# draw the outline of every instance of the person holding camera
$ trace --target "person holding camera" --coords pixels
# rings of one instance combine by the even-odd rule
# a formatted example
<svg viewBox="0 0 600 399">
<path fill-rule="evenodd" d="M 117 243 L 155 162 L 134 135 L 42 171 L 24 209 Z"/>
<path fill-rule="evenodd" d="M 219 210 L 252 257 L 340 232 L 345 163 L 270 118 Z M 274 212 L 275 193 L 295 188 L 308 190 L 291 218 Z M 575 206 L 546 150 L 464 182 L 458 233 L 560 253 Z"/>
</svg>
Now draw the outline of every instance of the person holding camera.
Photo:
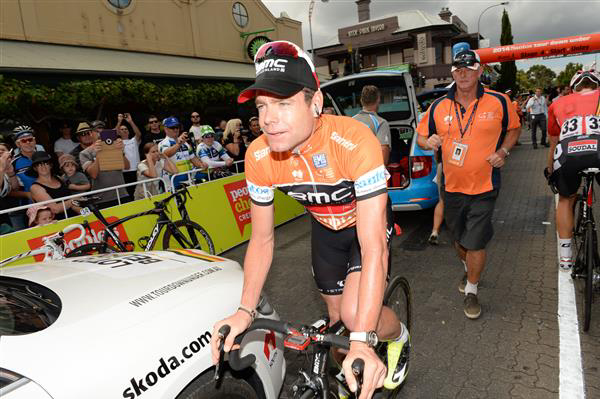
<svg viewBox="0 0 600 399">
<path fill-rule="evenodd" d="M 142 133 L 133 120 L 130 113 L 124 113 L 122 114 L 118 114 L 118 121 L 115 128 L 119 137 L 123 140 L 124 146 L 124 153 L 129 162 L 130 167 L 123 172 L 125 183 L 132 183 L 137 181 L 137 167 L 140 161 L 139 146 L 141 143 Z M 129 125 L 135 134 L 133 138 L 129 138 L 130 134 L 128 127 L 123 124 L 124 119 Z M 133 197 L 135 186 L 126 187 L 130 197 Z"/>
<path fill-rule="evenodd" d="M 123 170 L 129 169 L 129 161 L 124 154 L 124 144 L 122 138 L 117 138 L 113 144 L 112 150 L 123 152 L 123 168 L 114 170 L 102 170 L 98 156 L 103 150 L 103 140 L 99 138 L 98 134 L 96 129 L 91 129 L 84 139 L 89 140 L 94 140 L 92 145 L 88 146 L 79 153 L 79 160 L 83 170 L 87 174 L 91 181 L 91 187 L 92 191 L 121 185 L 125 184 Z M 119 197 L 122 203 L 128 201 L 128 193 L 123 187 L 117 190 L 110 190 L 95 194 L 101 198 L 96 205 L 100 208 L 108 208 L 119 204 Z"/>
<path fill-rule="evenodd" d="M 178 172 L 183 172 L 191 170 L 195 168 L 204 169 L 207 167 L 195 154 L 193 147 L 189 143 L 187 132 L 180 133 L 180 129 L 181 125 L 179 121 L 176 117 L 171 116 L 163 120 L 163 125 L 165 129 L 166 137 L 158 145 L 158 151 L 166 156 L 176 165 Z M 188 178 L 186 174 L 175 177 L 174 183 L 176 187 Z"/>
</svg>

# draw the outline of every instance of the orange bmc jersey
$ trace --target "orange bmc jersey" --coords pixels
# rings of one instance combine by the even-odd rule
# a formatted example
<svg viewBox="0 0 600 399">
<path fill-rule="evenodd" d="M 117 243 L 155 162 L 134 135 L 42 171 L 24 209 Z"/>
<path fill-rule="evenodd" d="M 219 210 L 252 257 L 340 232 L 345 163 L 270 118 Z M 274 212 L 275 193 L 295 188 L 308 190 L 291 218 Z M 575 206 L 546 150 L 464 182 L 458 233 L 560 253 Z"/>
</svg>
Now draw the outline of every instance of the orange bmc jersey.
<svg viewBox="0 0 600 399">
<path fill-rule="evenodd" d="M 500 187 L 500 170 L 491 166 L 486 159 L 500 148 L 508 130 L 520 128 L 520 121 L 515 109 L 506 95 L 486 89 L 479 83 L 477 91 L 477 98 L 465 110 L 455 99 L 456 85 L 452 86 L 447 95 L 433 102 L 417 127 L 418 134 L 425 137 L 437 134 L 442 142 L 442 157 L 445 191 L 474 195 L 484 193 Z"/>
<path fill-rule="evenodd" d="M 248 189 L 253 203 L 259 205 L 272 205 L 274 198 L 274 189 L 276 188 L 299 201 L 323 225 L 333 230 L 339 230 L 356 225 L 356 201 L 369 198 L 386 192 L 387 173 L 384 166 L 380 143 L 368 127 L 360 122 L 348 117 L 322 115 L 317 122 L 317 127 L 306 143 L 292 152 L 270 152 L 266 133 L 254 140 L 248 149 L 245 159 L 245 170 Z"/>
<path fill-rule="evenodd" d="M 587 134 L 600 134 L 600 90 L 594 90 L 581 93 L 575 93 L 556 99 L 551 105 L 548 110 L 548 134 L 551 136 L 559 136 L 559 141 L 569 137 Z"/>
</svg>

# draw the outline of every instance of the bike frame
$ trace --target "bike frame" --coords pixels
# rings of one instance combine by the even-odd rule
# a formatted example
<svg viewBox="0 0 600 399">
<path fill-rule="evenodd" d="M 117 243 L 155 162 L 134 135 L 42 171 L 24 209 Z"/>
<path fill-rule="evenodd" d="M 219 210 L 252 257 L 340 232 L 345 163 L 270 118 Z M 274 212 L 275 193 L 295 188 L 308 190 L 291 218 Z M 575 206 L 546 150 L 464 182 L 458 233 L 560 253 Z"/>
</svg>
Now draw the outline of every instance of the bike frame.
<svg viewBox="0 0 600 399">
<path fill-rule="evenodd" d="M 109 245 L 108 238 L 112 239 L 115 244 L 120 251 L 126 252 L 127 250 L 123 242 L 113 230 L 116 227 L 132 219 L 144 216 L 153 215 L 157 215 L 158 218 L 147 243 L 144 249 L 146 251 L 152 250 L 161 232 L 165 226 L 171 229 L 171 232 L 182 246 L 187 243 L 181 241 L 183 237 L 176 228 L 172 228 L 173 223 L 167 215 L 164 207 L 156 207 L 150 210 L 127 216 L 112 223 L 108 222 L 101 213 L 99 209 L 93 206 L 89 209 L 104 226 L 104 234 L 102 238 L 102 243 Z M 176 202 L 176 205 L 183 220 L 190 220 L 189 215 L 185 206 L 185 199 L 182 200 L 178 197 L 187 195 L 187 190 L 183 192 L 176 192 L 160 202 L 164 204 L 174 198 Z"/>
</svg>

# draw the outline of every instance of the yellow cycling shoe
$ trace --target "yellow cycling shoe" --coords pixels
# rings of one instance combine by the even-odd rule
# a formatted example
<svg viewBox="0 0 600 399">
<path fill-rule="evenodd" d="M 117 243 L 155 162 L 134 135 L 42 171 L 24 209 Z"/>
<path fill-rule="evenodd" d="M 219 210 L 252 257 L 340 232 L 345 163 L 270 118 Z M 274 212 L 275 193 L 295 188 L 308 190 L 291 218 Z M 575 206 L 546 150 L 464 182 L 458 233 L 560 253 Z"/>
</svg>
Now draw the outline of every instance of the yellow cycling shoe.
<svg viewBox="0 0 600 399">
<path fill-rule="evenodd" d="M 388 371 L 384 383 L 384 388 L 391 390 L 395 389 L 402 384 L 406 377 L 408 372 L 408 367 L 410 348 L 410 335 L 407 328 L 402 323 L 402 332 L 399 337 L 393 340 L 387 341 L 387 367 Z"/>
</svg>

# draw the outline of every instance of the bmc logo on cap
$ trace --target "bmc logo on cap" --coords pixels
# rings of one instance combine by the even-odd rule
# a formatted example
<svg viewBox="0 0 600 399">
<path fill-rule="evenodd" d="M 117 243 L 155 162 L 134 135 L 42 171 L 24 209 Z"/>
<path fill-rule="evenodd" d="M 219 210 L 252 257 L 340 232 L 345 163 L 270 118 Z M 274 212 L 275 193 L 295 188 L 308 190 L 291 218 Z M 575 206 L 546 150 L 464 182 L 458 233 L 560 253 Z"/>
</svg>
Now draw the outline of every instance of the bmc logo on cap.
<svg viewBox="0 0 600 399">
<path fill-rule="evenodd" d="M 288 63 L 288 60 L 282 59 L 268 59 L 256 64 L 256 76 L 264 72 L 280 72 L 284 73 L 286 68 L 286 64 Z"/>
</svg>

